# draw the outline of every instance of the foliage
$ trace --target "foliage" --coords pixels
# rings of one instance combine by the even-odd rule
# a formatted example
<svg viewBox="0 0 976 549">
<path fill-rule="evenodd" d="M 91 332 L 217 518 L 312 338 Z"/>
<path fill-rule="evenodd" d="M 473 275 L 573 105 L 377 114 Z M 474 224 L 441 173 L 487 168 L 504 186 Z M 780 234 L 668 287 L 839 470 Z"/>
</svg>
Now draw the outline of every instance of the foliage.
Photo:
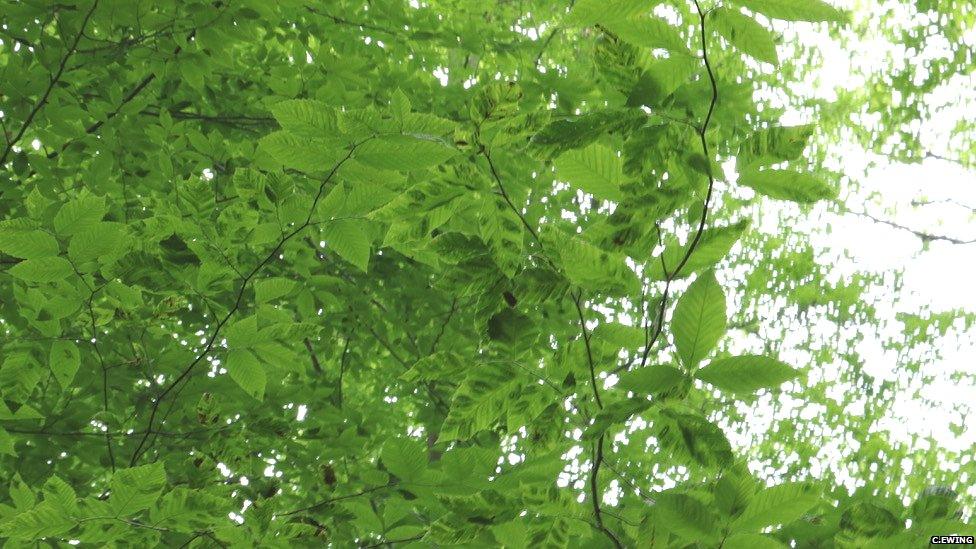
<svg viewBox="0 0 976 549">
<path fill-rule="evenodd" d="M 817 547 L 908 546 L 937 533 L 973 533 L 954 489 L 924 486 L 927 476 L 897 491 L 864 471 L 857 490 L 847 490 L 834 472 L 811 476 L 806 468 L 820 439 L 793 417 L 749 445 L 732 436 L 751 426 L 743 413 L 762 399 L 828 402 L 822 382 L 809 381 L 842 347 L 792 364 L 773 336 L 745 350 L 737 333 L 757 322 L 755 303 L 781 299 L 804 310 L 838 303 L 872 321 L 858 294 L 871 277 L 829 285 L 806 242 L 765 235 L 753 228 L 757 211 L 784 200 L 804 209 L 838 199 L 840 183 L 809 144 L 818 126 L 783 124 L 756 91 L 789 89 L 791 70 L 780 45 L 782 22 L 822 22 L 841 33 L 850 15 L 818 0 L 663 1 L 603 0 L 504 2 L 277 2 L 76 0 L 58 3 L 0 1 L 0 107 L 5 141 L 0 154 L 0 453 L 6 493 L 0 495 L 0 536 L 8 547 L 50 544 L 165 546 L 302 546 Z M 833 405 L 817 425 L 850 427 L 863 440 L 872 439 L 871 423 L 852 428 Z M 845 463 L 866 464 L 886 443 L 879 439 Z"/>
</svg>

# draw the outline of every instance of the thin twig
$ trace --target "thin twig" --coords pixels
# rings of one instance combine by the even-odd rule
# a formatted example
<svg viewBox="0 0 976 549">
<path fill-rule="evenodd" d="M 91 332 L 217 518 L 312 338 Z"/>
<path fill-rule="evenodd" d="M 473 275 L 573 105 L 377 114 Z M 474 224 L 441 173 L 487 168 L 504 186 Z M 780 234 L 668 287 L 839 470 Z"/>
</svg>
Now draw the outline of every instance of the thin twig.
<svg viewBox="0 0 976 549">
<path fill-rule="evenodd" d="M 664 290 L 660 304 L 653 336 L 645 347 L 640 364 L 641 369 L 646 365 L 651 349 L 662 333 L 664 316 L 668 301 L 672 282 L 676 279 L 689 260 L 700 241 L 704 231 L 714 190 L 715 181 L 712 169 L 712 159 L 706 136 L 719 97 L 717 82 L 708 55 L 706 25 L 706 13 L 702 11 L 699 1 L 695 0 L 695 6 L 699 16 L 701 32 L 702 57 L 710 83 L 712 93 L 707 114 L 703 123 L 698 132 L 701 146 L 706 162 L 706 171 L 708 179 L 708 187 L 706 197 L 703 204 L 701 218 L 695 234 L 683 257 L 674 270 L 670 272 L 665 269 L 667 276 Z"/>
<path fill-rule="evenodd" d="M 310 356 L 311 362 L 313 369 L 317 374 L 321 374 L 323 370 L 322 369 L 311 342 L 308 338 L 304 338 L 304 344 Z"/>
<path fill-rule="evenodd" d="M 538 245 L 543 248 L 542 243 L 536 231 L 527 221 L 519 208 L 513 203 L 501 181 L 499 174 L 487 149 L 482 148 L 481 153 L 487 160 L 491 173 L 497 185 L 502 196 L 513 212 L 515 212 L 523 225 L 529 232 Z"/>
<path fill-rule="evenodd" d="M 288 516 L 316 509 L 334 502 L 355 498 L 384 489 L 394 486 L 394 483 L 387 483 L 389 484 L 380 485 L 364 489 L 358 492 L 342 496 L 325 499 L 313 504 L 290 511 L 278 514 L 278 516 Z"/>
<path fill-rule="evenodd" d="M 879 218 L 865 212 L 847 210 L 849 213 L 866 218 L 878 223 L 883 224 L 913 234 L 924 242 L 942 241 L 958 245 L 966 245 L 976 243 L 976 239 L 965 240 L 943 235 L 938 235 L 920 231 L 911 228 L 891 221 Z"/>
<path fill-rule="evenodd" d="M 95 0 L 85 16 L 80 27 L 79 31 L 68 50 L 61 60 L 58 69 L 51 79 L 47 87 L 41 97 L 34 106 L 13 138 L 6 145 L 3 153 L 0 157 L 0 168 L 5 164 L 8 156 L 14 147 L 24 135 L 32 123 L 39 112 L 47 102 L 51 93 L 60 80 L 70 59 L 76 50 L 79 42 L 90 19 L 98 5 L 98 0 Z"/>
<path fill-rule="evenodd" d="M 432 343 L 430 353 L 431 354 L 435 353 L 439 342 L 446 330 L 446 328 L 452 319 L 457 309 L 457 297 L 454 297 L 452 301 L 451 308 L 446 319 L 442 324 L 438 333 Z"/>
<path fill-rule="evenodd" d="M 304 222 L 282 238 L 265 258 L 249 272 L 247 276 L 241 281 L 234 304 L 216 326 L 203 349 L 194 359 L 160 394 L 154 401 L 150 414 L 145 435 L 137 447 L 130 461 L 130 466 L 134 466 L 141 455 L 155 421 L 161 403 L 165 397 L 185 379 L 189 377 L 195 368 L 211 351 L 223 327 L 239 309 L 242 303 L 244 294 L 251 279 L 276 257 L 283 246 L 292 238 L 300 233 L 311 224 L 318 203 L 324 192 L 326 186 L 345 163 L 350 160 L 360 145 L 374 138 L 370 136 L 352 146 L 345 156 L 335 165 L 321 183 Z"/>
</svg>

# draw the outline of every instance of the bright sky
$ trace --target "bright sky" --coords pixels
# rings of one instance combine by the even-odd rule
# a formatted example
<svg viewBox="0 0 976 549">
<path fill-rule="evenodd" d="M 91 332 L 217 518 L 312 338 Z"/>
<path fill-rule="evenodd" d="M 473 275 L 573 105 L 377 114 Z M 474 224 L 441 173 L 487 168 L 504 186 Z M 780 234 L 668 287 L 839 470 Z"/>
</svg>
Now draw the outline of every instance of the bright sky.
<svg viewBox="0 0 976 549">
<path fill-rule="evenodd" d="M 857 272 L 903 272 L 903 286 L 898 293 L 891 287 L 877 299 L 881 318 L 894 320 L 896 313 L 961 309 L 976 311 L 976 292 L 973 288 L 976 245 L 933 242 L 926 247 L 916 234 L 855 214 L 837 215 L 818 205 L 803 222 L 824 265 L 833 265 L 831 276 L 846 280 Z M 852 209 L 925 233 L 963 240 L 976 240 L 976 195 L 975 174 L 952 162 L 930 158 L 919 164 L 906 165 L 864 153 L 854 141 L 832 144 L 833 168 L 844 173 L 855 183 L 843 185 L 841 199 Z M 932 436 L 940 448 L 964 453 L 976 445 L 976 430 L 971 429 L 958 436 L 949 429 L 950 423 L 966 423 L 954 409 L 976 401 L 976 386 L 949 381 L 952 372 L 976 372 L 976 334 L 950 330 L 949 335 L 934 342 L 942 357 L 923 361 L 922 373 L 936 378 L 931 384 L 907 383 L 908 377 L 899 371 L 898 357 L 883 348 L 884 339 L 900 339 L 900 322 L 891 322 L 888 328 L 864 327 L 864 342 L 857 349 L 865 363 L 865 370 L 880 381 L 898 379 L 904 387 L 896 396 L 893 414 L 880 423 L 891 439 L 909 443 L 912 434 Z M 857 89 L 864 81 L 860 74 L 875 74 L 886 69 L 890 59 L 917 65 L 924 59 L 947 56 L 950 46 L 935 39 L 927 50 L 912 55 L 874 35 L 844 47 L 814 25 L 782 26 L 786 36 L 819 46 L 823 63 L 805 84 L 793 89 L 803 95 L 833 100 L 837 88 Z M 954 124 L 972 114 L 976 85 L 974 77 L 962 75 L 931 95 L 930 105 L 942 107 L 937 118 L 918 122 L 927 152 L 949 157 L 946 148 Z M 842 456 L 840 446 L 829 445 L 820 455 L 825 467 Z M 753 416 L 759 430 L 770 423 L 771 407 Z M 794 112 L 782 122 L 786 125 L 810 122 L 805 112 Z M 770 230 L 780 216 L 764 215 Z M 853 7 L 858 1 L 835 2 L 836 6 Z M 864 408 L 854 405 L 847 412 L 856 415 Z M 776 210 L 777 204 L 769 200 L 763 208 Z M 855 120 L 857 124 L 872 126 L 873 120 Z M 916 207 L 912 201 L 927 201 L 932 203 Z M 781 418 L 787 411 L 781 410 L 776 415 Z M 976 486 L 969 492 L 976 497 Z"/>
</svg>

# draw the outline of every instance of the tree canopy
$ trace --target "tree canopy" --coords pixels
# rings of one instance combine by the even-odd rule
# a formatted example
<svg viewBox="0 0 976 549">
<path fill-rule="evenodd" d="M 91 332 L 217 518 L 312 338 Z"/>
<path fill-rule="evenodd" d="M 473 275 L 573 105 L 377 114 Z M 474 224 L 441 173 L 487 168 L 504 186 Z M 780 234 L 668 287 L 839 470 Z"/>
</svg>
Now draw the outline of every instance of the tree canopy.
<svg viewBox="0 0 976 549">
<path fill-rule="evenodd" d="M 332 0 L 0 1 L 0 485 L 0 539 L 5 546 L 274 547 L 910 547 L 941 534 L 975 534 L 972 450 L 942 449 L 934 438 L 889 436 L 896 405 L 938 375 L 972 386 L 974 371 L 934 372 L 953 334 L 970 335 L 976 315 L 966 310 L 894 309 L 904 286 L 899 271 L 846 270 L 817 237 L 830 215 L 856 214 L 930 242 L 965 247 L 967 238 L 912 228 L 868 209 L 855 150 L 907 165 L 936 157 L 970 170 L 976 161 L 972 119 L 947 123 L 949 146 L 934 148 L 925 126 L 946 112 L 945 90 L 972 78 L 976 11 L 968 0 L 827 3 L 821 0 Z M 850 56 L 867 42 L 886 45 L 875 67 L 851 67 L 858 77 L 824 96 L 808 89 L 829 47 Z M 956 435 L 965 431 L 967 407 L 944 413 Z"/>
</svg>

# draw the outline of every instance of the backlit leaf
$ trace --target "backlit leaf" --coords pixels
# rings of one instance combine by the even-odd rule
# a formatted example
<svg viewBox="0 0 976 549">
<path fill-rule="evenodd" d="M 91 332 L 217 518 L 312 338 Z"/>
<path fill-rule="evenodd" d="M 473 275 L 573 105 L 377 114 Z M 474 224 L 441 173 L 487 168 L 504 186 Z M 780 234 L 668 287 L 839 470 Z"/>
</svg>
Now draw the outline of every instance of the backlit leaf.
<svg viewBox="0 0 976 549">
<path fill-rule="evenodd" d="M 709 271 L 700 275 L 677 302 L 672 321 L 672 329 L 678 353 L 687 368 L 692 369 L 709 354 L 726 330 L 726 301 L 725 296 L 713 273 Z"/>
<path fill-rule="evenodd" d="M 729 392 L 743 394 L 752 393 L 762 389 L 772 389 L 798 376 L 798 372 L 789 366 L 777 360 L 763 356 L 740 356 L 714 360 L 696 373 L 696 377 L 713 385 L 718 388 Z"/>
<path fill-rule="evenodd" d="M 837 191 L 815 176 L 794 171 L 773 169 L 761 171 L 754 169 L 750 169 L 740 174 L 739 183 L 753 189 L 757 192 L 771 198 L 786 200 L 807 204 L 822 200 L 836 198 Z"/>
</svg>

